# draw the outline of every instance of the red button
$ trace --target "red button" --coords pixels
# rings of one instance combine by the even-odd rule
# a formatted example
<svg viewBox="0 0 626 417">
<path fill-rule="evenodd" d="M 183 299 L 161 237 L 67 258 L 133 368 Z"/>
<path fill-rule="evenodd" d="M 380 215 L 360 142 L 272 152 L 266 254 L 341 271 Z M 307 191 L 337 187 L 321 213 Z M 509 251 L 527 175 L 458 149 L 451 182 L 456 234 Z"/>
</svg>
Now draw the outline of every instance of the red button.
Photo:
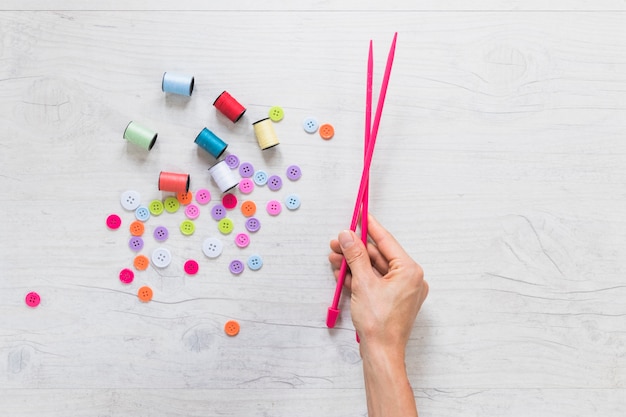
<svg viewBox="0 0 626 417">
<path fill-rule="evenodd" d="M 187 261 L 186 261 L 184 265 L 184 269 L 186 273 L 190 275 L 194 275 L 198 272 L 199 268 L 198 264 L 195 260 L 191 259 Z"/>
</svg>

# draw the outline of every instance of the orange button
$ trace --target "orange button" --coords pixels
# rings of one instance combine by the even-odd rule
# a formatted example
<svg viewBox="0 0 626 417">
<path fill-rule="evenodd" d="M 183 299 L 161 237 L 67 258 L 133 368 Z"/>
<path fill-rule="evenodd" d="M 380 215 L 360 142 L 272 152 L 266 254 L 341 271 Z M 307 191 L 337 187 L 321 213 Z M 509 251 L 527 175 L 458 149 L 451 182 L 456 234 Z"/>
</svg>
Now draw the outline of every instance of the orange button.
<svg viewBox="0 0 626 417">
<path fill-rule="evenodd" d="M 137 220 L 131 223 L 129 227 L 130 233 L 134 236 L 141 236 L 144 232 L 145 228 L 143 223 Z"/>
<path fill-rule="evenodd" d="M 134 258 L 134 267 L 138 270 L 145 270 L 148 268 L 149 264 L 149 260 L 146 256 L 142 255 L 139 255 Z"/>
<path fill-rule="evenodd" d="M 328 124 L 324 124 L 319 127 L 319 133 L 322 138 L 326 140 L 327 140 L 331 139 L 334 135 L 334 129 L 332 125 Z"/>
<path fill-rule="evenodd" d="M 256 205 L 253 201 L 249 200 L 243 202 L 241 206 L 241 210 L 242 214 L 246 217 L 250 217 L 254 215 L 256 211 Z"/>
<path fill-rule="evenodd" d="M 138 297 L 140 301 L 144 302 L 148 302 L 152 299 L 153 293 L 152 289 L 148 286 L 144 286 L 138 289 Z"/>
<path fill-rule="evenodd" d="M 191 204 L 193 195 L 191 191 L 187 191 L 189 192 L 178 193 L 177 192 L 176 197 L 180 204 L 184 205 Z"/>
<path fill-rule="evenodd" d="M 224 329 L 227 335 L 232 336 L 234 336 L 238 334 L 240 329 L 240 326 L 238 322 L 233 320 L 229 320 L 231 321 L 226 322 Z"/>
</svg>

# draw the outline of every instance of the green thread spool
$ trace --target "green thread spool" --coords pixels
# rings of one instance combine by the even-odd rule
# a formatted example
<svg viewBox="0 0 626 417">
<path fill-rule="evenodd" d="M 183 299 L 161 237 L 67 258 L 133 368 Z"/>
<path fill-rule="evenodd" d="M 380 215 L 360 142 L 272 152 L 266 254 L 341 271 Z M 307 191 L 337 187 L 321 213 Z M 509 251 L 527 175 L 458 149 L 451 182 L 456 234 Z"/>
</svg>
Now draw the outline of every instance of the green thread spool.
<svg viewBox="0 0 626 417">
<path fill-rule="evenodd" d="M 138 146 L 147 150 L 151 150 L 155 143 L 157 138 L 157 133 L 133 121 L 131 121 L 126 128 L 123 135 L 124 139 Z"/>
</svg>

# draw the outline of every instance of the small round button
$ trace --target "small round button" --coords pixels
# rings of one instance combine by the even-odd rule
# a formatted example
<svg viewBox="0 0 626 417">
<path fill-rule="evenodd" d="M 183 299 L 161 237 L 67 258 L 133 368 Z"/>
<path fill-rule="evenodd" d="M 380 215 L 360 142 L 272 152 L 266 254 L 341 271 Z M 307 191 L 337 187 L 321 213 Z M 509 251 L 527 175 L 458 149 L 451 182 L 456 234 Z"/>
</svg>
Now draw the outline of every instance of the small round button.
<svg viewBox="0 0 626 417">
<path fill-rule="evenodd" d="M 251 217 L 246 221 L 245 226 L 246 230 L 247 230 L 252 233 L 254 233 L 258 231 L 261 227 L 261 223 L 258 219 L 254 217 Z"/>
<path fill-rule="evenodd" d="M 286 207 L 290 210 L 295 210 L 299 208 L 301 204 L 301 202 L 299 196 L 295 194 L 291 194 L 286 197 L 285 202 Z"/>
<path fill-rule="evenodd" d="M 203 252 L 207 257 L 212 258 L 216 258 L 221 254 L 223 249 L 223 245 L 222 241 L 216 238 L 208 238 L 204 240 L 202 248 Z"/>
<path fill-rule="evenodd" d="M 186 192 L 180 192 L 175 195 L 177 199 L 181 205 L 186 205 L 192 202 L 193 194 L 190 190 Z"/>
<path fill-rule="evenodd" d="M 219 221 L 218 225 L 218 229 L 222 234 L 226 235 L 231 233 L 234 227 L 233 221 L 228 218 L 224 218 Z"/>
<path fill-rule="evenodd" d="M 129 246 L 131 250 L 135 251 L 139 251 L 143 248 L 144 244 L 142 237 L 134 236 L 129 240 Z"/>
<path fill-rule="evenodd" d="M 250 269 L 255 271 L 260 269 L 262 267 L 263 263 L 262 258 L 258 255 L 250 255 L 247 261 L 247 264 Z"/>
<path fill-rule="evenodd" d="M 191 259 L 185 262 L 184 267 L 185 272 L 190 275 L 194 275 L 198 273 L 199 267 L 198 263 L 195 260 Z"/>
<path fill-rule="evenodd" d="M 167 197 L 164 201 L 164 206 L 165 210 L 169 213 L 174 213 L 179 209 L 180 205 L 179 201 L 174 197 L 170 196 L 171 197 Z"/>
<path fill-rule="evenodd" d="M 239 233 L 235 238 L 235 243 L 238 247 L 243 248 L 247 247 L 250 243 L 250 239 L 248 235 L 244 233 Z"/>
<path fill-rule="evenodd" d="M 253 201 L 249 200 L 245 200 L 241 205 L 241 210 L 242 214 L 246 217 L 250 217 L 254 215 L 256 212 L 256 205 Z"/>
<path fill-rule="evenodd" d="M 251 193 L 254 189 L 254 181 L 249 178 L 243 178 L 239 183 L 239 189 L 243 194 L 247 194 Z"/>
<path fill-rule="evenodd" d="M 237 275 L 242 273 L 244 269 L 244 265 L 241 261 L 237 260 L 234 260 L 230 262 L 229 267 L 230 272 L 236 275 Z"/>
<path fill-rule="evenodd" d="M 134 267 L 138 270 L 145 270 L 148 268 L 149 264 L 149 259 L 144 255 L 137 255 L 134 259 L 134 263 L 133 261 Z"/>
<path fill-rule="evenodd" d="M 153 234 L 154 238 L 158 241 L 162 242 L 166 240 L 167 240 L 169 234 L 167 229 L 163 226 L 159 226 L 154 230 Z"/>
<path fill-rule="evenodd" d="M 279 106 L 274 106 L 270 108 L 269 113 L 269 117 L 273 122 L 277 122 L 283 119 L 284 117 L 284 110 Z"/>
<path fill-rule="evenodd" d="M 122 283 L 129 284 L 134 280 L 134 272 L 129 269 L 125 268 L 121 270 L 119 274 L 119 278 Z"/>
<path fill-rule="evenodd" d="M 237 205 L 238 201 L 236 196 L 232 193 L 228 193 L 223 196 L 222 201 L 222 205 L 228 210 L 234 209 Z"/>
<path fill-rule="evenodd" d="M 153 295 L 153 291 L 150 287 L 146 286 L 144 286 L 138 289 L 138 297 L 141 302 L 148 302 L 152 299 Z"/>
<path fill-rule="evenodd" d="M 246 178 L 252 177 L 254 173 L 254 170 L 253 165 L 247 162 L 243 162 L 239 167 L 239 172 L 241 177 Z"/>
<path fill-rule="evenodd" d="M 140 221 L 136 220 L 131 223 L 129 227 L 129 230 L 132 236 L 139 236 L 143 235 L 145 228 L 144 224 Z"/>
<path fill-rule="evenodd" d="M 238 322 L 233 320 L 228 320 L 230 321 L 227 321 L 224 327 L 224 330 L 227 335 L 233 337 L 231 336 L 235 336 L 239 333 L 240 329 L 240 326 Z"/>
<path fill-rule="evenodd" d="M 273 191 L 277 191 L 281 189 L 282 185 L 282 180 L 279 176 L 275 175 L 273 175 L 268 178 L 268 188 Z"/>
<path fill-rule="evenodd" d="M 40 295 L 36 292 L 29 292 L 25 297 L 25 302 L 29 307 L 33 308 L 37 307 L 40 303 L 41 299 Z"/>
<path fill-rule="evenodd" d="M 303 125 L 304 130 L 308 133 L 314 133 L 318 130 L 319 125 L 316 119 L 312 117 L 309 117 L 305 119 L 304 118 Z"/>
<path fill-rule="evenodd" d="M 218 221 L 222 219 L 226 216 L 226 209 L 223 205 L 219 204 L 213 207 L 211 211 L 211 215 L 214 220 Z"/>
<path fill-rule="evenodd" d="M 140 203 L 140 195 L 137 191 L 129 190 L 122 193 L 120 200 L 122 207 L 128 211 L 132 211 L 139 207 Z"/>
<path fill-rule="evenodd" d="M 113 230 L 114 230 L 118 229 L 121 225 L 122 222 L 120 217 L 116 214 L 112 214 L 107 217 L 106 221 L 107 227 Z"/>
<path fill-rule="evenodd" d="M 226 156 L 224 160 L 228 166 L 232 169 L 234 169 L 238 167 L 240 162 L 238 157 L 237 156 L 233 154 L 228 154 L 230 155 Z"/>
<path fill-rule="evenodd" d="M 161 215 L 164 210 L 164 207 L 162 202 L 159 200 L 154 200 L 150 202 L 149 207 L 150 213 L 155 216 Z"/>
<path fill-rule="evenodd" d="M 286 173 L 287 178 L 293 181 L 295 181 L 301 178 L 302 174 L 301 169 L 296 165 L 292 165 L 287 168 Z"/>
<path fill-rule="evenodd" d="M 180 225 L 179 227 L 182 234 L 189 236 L 193 234 L 195 230 L 195 225 L 193 221 L 189 220 L 184 220 Z"/>
<path fill-rule="evenodd" d="M 200 214 L 200 210 L 199 207 L 194 204 L 189 204 L 185 209 L 185 214 L 189 219 L 194 220 L 198 218 Z"/>
<path fill-rule="evenodd" d="M 154 265 L 159 268 L 163 268 L 167 267 L 170 263 L 172 258 L 169 250 L 165 248 L 158 248 L 152 252 L 151 258 Z"/>
<path fill-rule="evenodd" d="M 265 185 L 267 183 L 268 179 L 268 175 L 265 171 L 261 170 L 254 172 L 253 180 L 256 185 L 261 186 Z"/>
<path fill-rule="evenodd" d="M 135 211 L 135 215 L 136 219 L 143 222 L 147 221 L 150 217 L 150 212 L 148 208 L 144 206 L 139 206 Z"/>
<path fill-rule="evenodd" d="M 328 124 L 324 124 L 319 127 L 319 133 L 321 137 L 325 140 L 327 140 L 331 139 L 334 135 L 334 129 L 332 125 Z"/>
<path fill-rule="evenodd" d="M 272 200 L 267 203 L 267 204 L 266 208 L 269 215 L 276 216 L 281 212 L 282 208 L 281 203 L 276 200 Z"/>
<path fill-rule="evenodd" d="M 210 192 L 206 189 L 201 189 L 197 191 L 195 195 L 196 201 L 199 204 L 204 205 L 210 202 L 211 198 L 211 196 Z"/>
</svg>

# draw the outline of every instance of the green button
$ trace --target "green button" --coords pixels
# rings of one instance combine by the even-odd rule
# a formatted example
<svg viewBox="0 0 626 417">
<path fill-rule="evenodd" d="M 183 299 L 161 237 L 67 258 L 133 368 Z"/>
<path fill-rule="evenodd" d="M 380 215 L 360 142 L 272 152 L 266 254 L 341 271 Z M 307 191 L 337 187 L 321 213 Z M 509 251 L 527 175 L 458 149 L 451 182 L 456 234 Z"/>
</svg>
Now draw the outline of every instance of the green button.
<svg viewBox="0 0 626 417">
<path fill-rule="evenodd" d="M 154 200 L 150 203 L 149 208 L 149 210 L 152 215 L 156 216 L 161 215 L 164 209 L 163 203 L 159 200 Z"/>
<path fill-rule="evenodd" d="M 284 115 L 284 112 L 282 108 L 278 106 L 273 106 L 269 111 L 269 116 L 272 121 L 277 122 L 283 119 Z"/>
<path fill-rule="evenodd" d="M 188 220 L 184 220 L 180 225 L 180 230 L 184 235 L 188 236 L 193 234 L 195 230 L 195 225 L 192 221 Z"/>
<path fill-rule="evenodd" d="M 179 201 L 174 197 L 170 196 L 171 197 L 167 197 L 164 201 L 165 210 L 170 213 L 174 213 L 179 209 L 180 205 Z"/>
<path fill-rule="evenodd" d="M 218 225 L 218 229 L 222 234 L 226 235 L 232 232 L 232 231 L 234 227 L 233 222 L 230 218 L 224 218 L 219 221 Z"/>
</svg>

